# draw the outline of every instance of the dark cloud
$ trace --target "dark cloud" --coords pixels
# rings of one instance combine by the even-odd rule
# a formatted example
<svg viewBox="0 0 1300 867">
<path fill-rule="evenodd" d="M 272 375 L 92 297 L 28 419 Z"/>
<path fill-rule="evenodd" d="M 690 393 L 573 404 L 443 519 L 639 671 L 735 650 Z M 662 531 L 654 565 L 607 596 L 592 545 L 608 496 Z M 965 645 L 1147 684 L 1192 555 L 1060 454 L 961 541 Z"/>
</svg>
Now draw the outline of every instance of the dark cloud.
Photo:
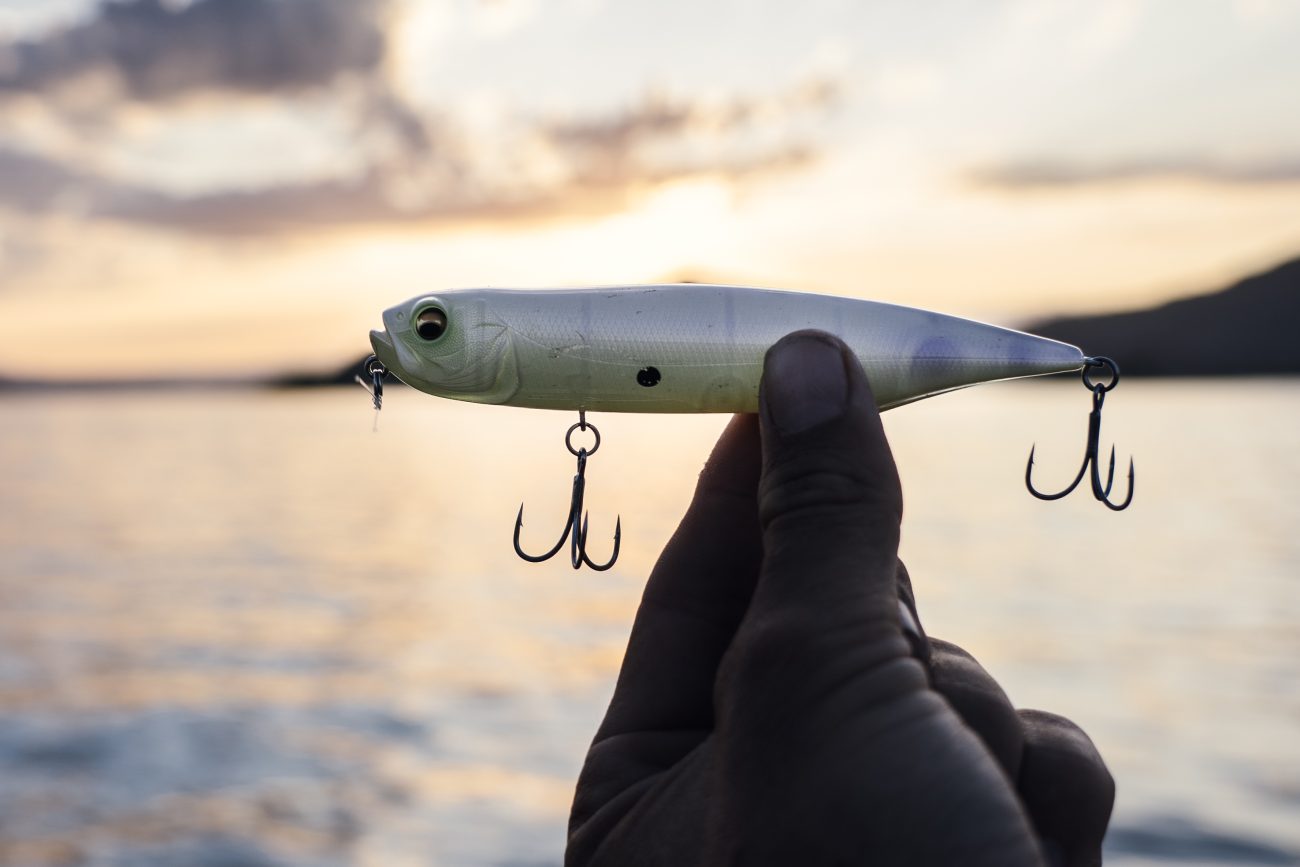
<svg viewBox="0 0 1300 867">
<path fill-rule="evenodd" d="M 214 235 L 270 235 L 341 226 L 473 218 L 477 216 L 512 216 L 537 203 L 475 198 L 457 190 L 444 190 L 440 196 L 421 191 L 408 203 L 399 191 L 388 190 L 383 179 L 373 172 L 354 179 L 330 179 L 312 183 L 288 184 L 249 190 L 233 190 L 193 196 L 178 196 L 140 188 L 109 187 L 97 201 L 93 213 L 98 217 Z"/>
<path fill-rule="evenodd" d="M 541 126 L 538 131 L 559 149 L 584 153 L 589 161 L 604 165 L 624 163 L 642 143 L 679 134 L 691 123 L 693 113 L 689 105 L 652 99 L 647 104 L 611 117 L 575 121 L 563 120 Z"/>
<path fill-rule="evenodd" d="M 386 51 L 379 0 L 200 0 L 181 7 L 158 0 L 127 0 L 102 3 L 90 19 L 46 34 L 39 38 L 0 45 L 0 92 L 45 94 L 88 74 L 107 73 L 119 83 L 125 97 L 156 102 L 207 90 L 264 93 L 324 85 L 343 72 L 375 70 Z"/>
<path fill-rule="evenodd" d="M 37 155 L 0 146 L 0 204 L 17 211 L 42 212 L 58 206 L 62 202 L 83 196 L 88 189 L 96 185 L 96 178 Z"/>
<path fill-rule="evenodd" d="M 810 148 L 767 142 L 745 153 L 744 141 L 768 138 L 773 131 L 779 135 L 801 115 L 819 113 L 830 107 L 839 93 L 834 81 L 818 79 L 769 98 L 739 97 L 711 102 L 653 95 L 626 110 L 605 117 L 553 121 L 539 124 L 539 131 L 557 151 L 566 155 L 579 177 L 591 182 L 616 183 L 628 176 L 652 178 L 660 174 L 691 173 L 693 163 L 698 171 L 725 171 L 730 165 L 745 173 L 747 164 L 791 161 L 798 154 L 806 155 Z"/>
<path fill-rule="evenodd" d="M 836 83 L 820 79 L 763 97 L 740 95 L 722 99 L 702 100 L 653 94 L 623 110 L 602 116 L 543 120 L 536 124 L 535 132 L 566 171 L 570 184 L 576 188 L 631 189 L 696 176 L 718 176 L 736 180 L 803 165 L 814 159 L 817 149 L 806 125 L 819 122 L 834 103 L 838 90 Z"/>
<path fill-rule="evenodd" d="M 971 179 L 983 186 L 1015 191 L 1143 181 L 1175 178 L 1215 184 L 1258 185 L 1300 182 L 1300 159 L 1282 159 L 1242 163 L 1196 158 L 1167 158 L 1163 159 L 1142 159 L 1101 163 L 1082 163 L 1048 160 L 1024 160 L 978 169 L 970 173 Z"/>
</svg>

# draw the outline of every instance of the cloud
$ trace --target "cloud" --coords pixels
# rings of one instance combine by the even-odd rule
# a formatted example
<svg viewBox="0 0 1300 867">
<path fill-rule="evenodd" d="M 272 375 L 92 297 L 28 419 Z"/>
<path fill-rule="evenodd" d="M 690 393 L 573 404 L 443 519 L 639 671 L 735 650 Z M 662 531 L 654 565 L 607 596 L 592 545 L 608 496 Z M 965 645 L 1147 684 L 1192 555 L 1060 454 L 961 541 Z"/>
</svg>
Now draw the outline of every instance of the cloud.
<svg viewBox="0 0 1300 867">
<path fill-rule="evenodd" d="M 124 98 L 146 101 L 162 101 L 202 92 L 227 91 L 262 94 L 325 85 L 343 72 L 372 72 L 385 56 L 385 39 L 381 24 L 383 4 L 374 0 L 198 0 L 182 7 L 158 0 L 128 0 L 101 3 L 91 18 L 35 38 L 0 45 L 0 93 L 50 94 L 63 86 L 94 75 L 107 75 Z"/>
<path fill-rule="evenodd" d="M 834 104 L 840 90 L 837 81 L 816 78 L 770 97 L 737 96 L 713 101 L 673 98 L 652 94 L 636 105 L 610 115 L 572 120 L 552 120 L 539 123 L 537 132 L 571 168 L 575 178 L 584 183 L 616 184 L 708 172 L 741 176 L 764 167 L 798 162 L 811 153 L 811 145 L 777 141 L 802 117 L 820 115 Z"/>
<path fill-rule="evenodd" d="M 982 186 L 1011 191 L 1019 191 L 1175 179 L 1214 184 L 1237 185 L 1268 185 L 1300 182 L 1300 158 L 1236 162 L 1218 161 L 1206 158 L 1151 158 L 1101 163 L 1082 163 L 1048 160 L 1022 160 L 980 168 L 968 173 L 971 180 Z"/>
<path fill-rule="evenodd" d="M 652 94 L 612 112 L 563 117 L 531 115 L 521 106 L 505 113 L 498 125 L 487 131 L 467 118 L 411 102 L 390 82 L 387 60 L 390 0 L 199 0 L 181 5 L 167 0 L 118 0 L 100 3 L 87 20 L 0 47 L 0 121 L 8 108 L 3 96 L 38 96 L 25 104 L 63 134 L 15 135 L 0 144 L 0 210 L 107 220 L 210 235 L 288 234 L 328 227 L 487 219 L 548 218 L 613 210 L 650 187 L 705 175 L 735 182 L 804 165 L 817 154 L 817 125 L 836 104 L 840 86 L 833 78 L 806 79 L 776 93 L 703 98 Z M 100 154 L 130 148 L 129 123 L 99 123 L 127 104 L 162 123 L 187 100 L 186 111 L 253 96 L 292 110 L 306 91 L 336 106 L 347 121 L 321 133 L 354 159 L 340 160 L 336 175 L 307 181 L 214 186 L 181 194 L 136 169 L 130 178 L 110 174 L 115 163 Z M 229 147 L 233 139 L 223 130 L 218 137 Z"/>
<path fill-rule="evenodd" d="M 191 196 L 179 196 L 142 188 L 107 187 L 93 209 L 94 216 L 182 231 L 215 235 L 264 235 L 300 232 L 321 228 L 416 221 L 462 220 L 491 216 L 520 216 L 537 209 L 538 202 L 474 197 L 463 190 L 444 190 L 442 195 L 430 196 L 422 191 L 419 199 L 408 203 L 400 192 L 388 189 L 384 178 L 373 172 L 357 178 L 327 180 L 311 183 L 277 185 L 254 190 L 235 190 Z"/>
<path fill-rule="evenodd" d="M 18 211 L 46 211 L 79 194 L 95 183 L 95 178 L 38 155 L 14 150 L 0 146 L 0 203 Z"/>
<path fill-rule="evenodd" d="M 53 255 L 57 255 L 57 250 L 39 231 L 33 231 L 29 223 L 19 226 L 7 225 L 5 220 L 0 217 L 0 295 L 18 284 L 16 279 L 36 270 Z"/>
<path fill-rule="evenodd" d="M 579 118 L 522 120 L 490 141 L 482 141 L 455 121 L 422 115 L 384 89 L 366 98 L 367 123 L 391 139 L 363 172 L 315 181 L 182 195 L 79 170 L 39 154 L 0 147 L 0 207 L 38 213 L 56 212 L 209 235 L 268 235 L 356 225 L 540 219 L 608 212 L 626 204 L 629 198 L 660 184 L 708 175 L 736 182 L 805 165 L 817 155 L 815 147 L 791 129 L 806 113 L 819 113 L 833 101 L 834 86 L 814 82 L 765 99 L 737 97 L 709 102 L 654 96 L 610 115 Z"/>
</svg>

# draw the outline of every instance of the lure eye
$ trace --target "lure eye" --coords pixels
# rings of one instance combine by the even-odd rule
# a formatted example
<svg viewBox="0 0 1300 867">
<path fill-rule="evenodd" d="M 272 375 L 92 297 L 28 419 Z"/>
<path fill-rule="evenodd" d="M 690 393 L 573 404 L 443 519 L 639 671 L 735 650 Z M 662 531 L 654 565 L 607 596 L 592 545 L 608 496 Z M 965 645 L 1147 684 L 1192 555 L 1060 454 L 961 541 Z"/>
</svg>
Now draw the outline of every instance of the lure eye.
<svg viewBox="0 0 1300 867">
<path fill-rule="evenodd" d="M 437 340 L 445 331 L 447 327 L 447 316 L 441 309 L 430 307 L 418 314 L 416 321 L 416 331 L 421 338 L 428 341 Z"/>
</svg>

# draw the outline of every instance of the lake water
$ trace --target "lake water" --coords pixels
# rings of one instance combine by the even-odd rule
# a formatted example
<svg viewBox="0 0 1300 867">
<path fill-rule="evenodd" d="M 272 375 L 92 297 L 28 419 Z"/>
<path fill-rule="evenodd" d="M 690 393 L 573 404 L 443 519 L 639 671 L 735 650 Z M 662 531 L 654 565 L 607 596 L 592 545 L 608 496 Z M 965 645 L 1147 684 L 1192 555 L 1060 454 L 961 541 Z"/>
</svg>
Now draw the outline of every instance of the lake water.
<svg viewBox="0 0 1300 867">
<path fill-rule="evenodd" d="M 605 443 L 588 468 L 593 547 L 602 556 L 616 512 L 623 514 L 624 550 L 616 569 L 602 574 L 516 560 L 509 539 L 519 500 L 528 502 L 527 543 L 538 548 L 561 526 L 573 466 L 561 443 L 568 415 L 459 404 L 393 389 L 375 434 L 365 394 L 356 388 L 310 392 L 110 393 L 3 396 L 0 408 L 0 864 L 262 867 L 269 865 L 558 865 L 574 777 L 609 695 L 644 577 L 687 503 L 697 473 L 725 417 L 598 416 Z M 1084 493 L 1051 505 L 1029 498 L 1020 482 L 1029 445 L 1036 440 L 1044 487 L 1071 476 L 1082 446 L 1089 397 L 1073 380 L 979 387 L 886 414 L 908 501 L 903 545 L 928 631 L 966 646 L 1000 679 L 1015 703 L 1068 714 L 1093 736 L 1119 782 L 1108 852 L 1109 865 L 1300 864 L 1300 380 L 1127 382 L 1108 399 L 1103 437 L 1136 456 L 1139 490 L 1131 510 L 1112 515 Z"/>
</svg>

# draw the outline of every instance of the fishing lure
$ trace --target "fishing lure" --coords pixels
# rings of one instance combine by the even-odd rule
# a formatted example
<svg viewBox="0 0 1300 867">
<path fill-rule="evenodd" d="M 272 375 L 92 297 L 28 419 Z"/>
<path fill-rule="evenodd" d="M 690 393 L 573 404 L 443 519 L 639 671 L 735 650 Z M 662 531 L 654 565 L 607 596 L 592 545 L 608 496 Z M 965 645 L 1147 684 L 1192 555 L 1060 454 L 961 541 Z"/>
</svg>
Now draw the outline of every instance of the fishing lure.
<svg viewBox="0 0 1300 867">
<path fill-rule="evenodd" d="M 782 336 L 799 329 L 819 329 L 839 336 L 862 362 L 881 410 L 979 383 L 1079 370 L 1094 399 L 1084 460 L 1073 483 L 1063 491 L 1046 495 L 1032 486 L 1033 449 L 1026 467 L 1026 486 L 1039 499 L 1059 499 L 1075 489 L 1090 469 L 1093 494 L 1114 511 L 1128 507 L 1133 495 L 1133 464 L 1130 460 L 1128 496 L 1120 504 L 1108 499 L 1114 479 L 1114 448 L 1107 480 L 1103 484 L 1097 462 L 1102 402 L 1119 380 L 1118 366 L 1109 358 L 1085 356 L 1078 347 L 1034 335 L 910 307 L 856 299 L 724 285 L 673 284 L 554 290 L 483 289 L 450 291 L 418 297 L 383 312 L 384 329 L 370 332 L 375 355 L 365 367 L 376 409 L 380 406 L 383 376 L 389 371 L 414 388 L 437 396 L 481 403 L 577 411 L 580 419 L 566 432 L 566 446 L 578 461 L 565 533 L 545 555 L 528 555 L 520 546 L 523 506 L 516 519 L 514 546 L 520 557 L 534 562 L 552 558 L 569 540 L 572 566 L 606 570 L 617 559 L 622 519 L 616 523 L 613 554 L 606 563 L 594 563 L 587 555 L 588 518 L 583 509 L 586 460 L 600 447 L 599 431 L 585 419 L 588 411 L 684 413 L 756 412 L 764 355 Z M 591 447 L 575 447 L 573 437 L 580 430 L 595 436 Z M 1105 370 L 1108 380 L 1093 378 Z"/>
</svg>

